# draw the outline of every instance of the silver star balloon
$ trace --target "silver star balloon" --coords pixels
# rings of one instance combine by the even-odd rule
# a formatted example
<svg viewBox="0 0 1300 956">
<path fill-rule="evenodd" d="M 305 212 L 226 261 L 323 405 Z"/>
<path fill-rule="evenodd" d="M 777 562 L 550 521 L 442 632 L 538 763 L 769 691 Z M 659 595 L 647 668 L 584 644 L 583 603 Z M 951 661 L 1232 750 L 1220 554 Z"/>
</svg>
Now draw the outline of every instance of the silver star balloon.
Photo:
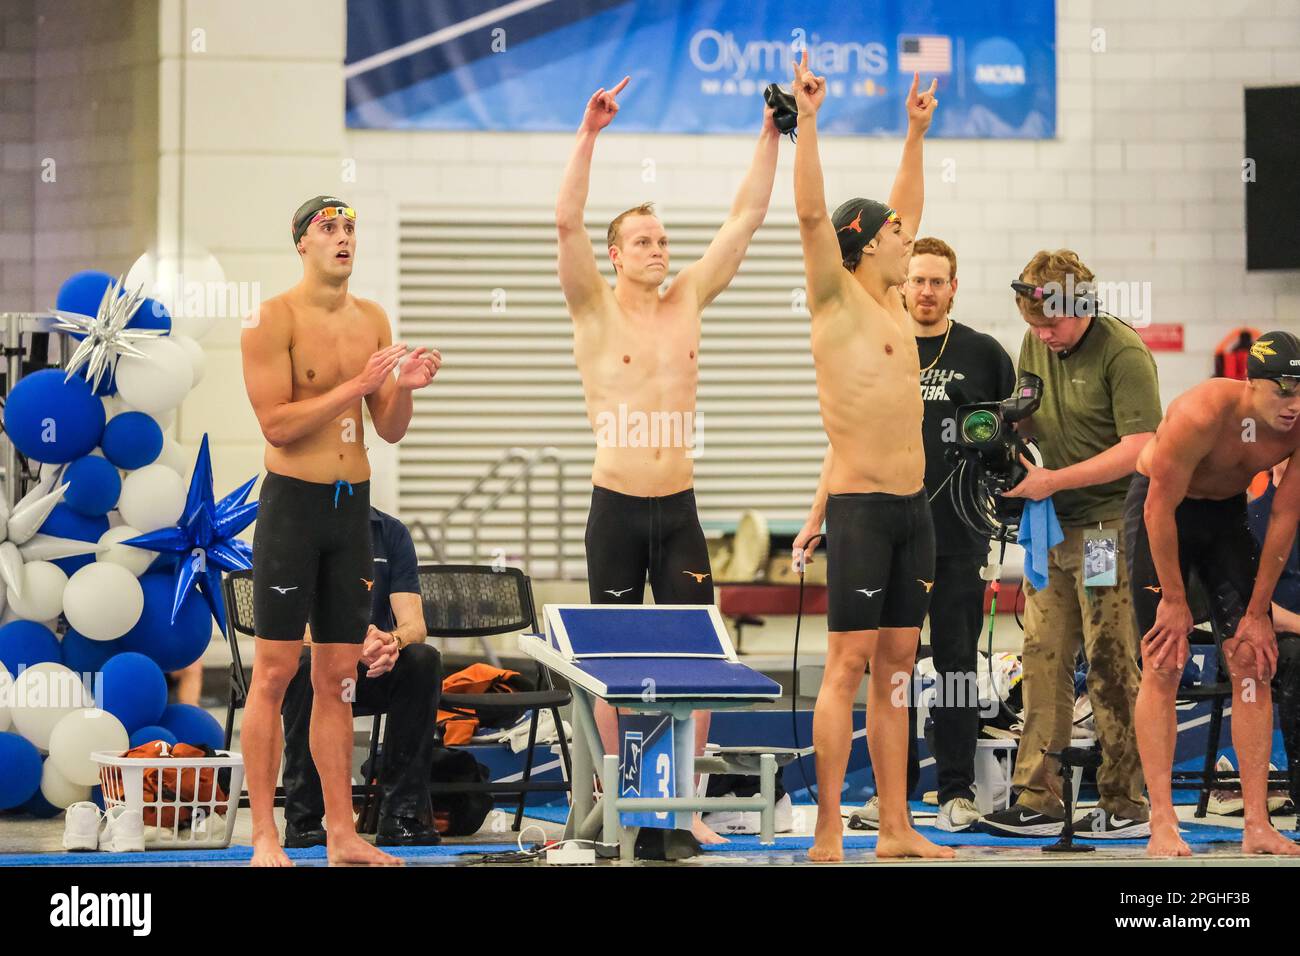
<svg viewBox="0 0 1300 956">
<path fill-rule="evenodd" d="M 109 550 L 107 546 L 94 541 L 82 541 L 38 533 L 39 529 L 62 499 L 69 485 L 64 483 L 54 488 L 43 465 L 41 479 L 11 510 L 7 504 L 9 497 L 6 488 L 0 498 L 0 582 L 0 610 L 3 610 L 5 590 L 12 589 L 15 595 L 21 596 L 23 588 L 23 567 L 26 561 L 46 561 Z"/>
<path fill-rule="evenodd" d="M 84 364 L 87 368 L 85 377 L 96 392 L 103 377 L 112 373 L 120 355 L 145 356 L 133 343 L 166 335 L 168 331 L 159 329 L 126 329 L 126 325 L 135 315 L 144 299 L 141 287 L 123 296 L 123 277 L 119 276 L 116 282 L 107 287 L 94 317 L 58 310 L 50 310 L 57 320 L 53 325 L 54 330 L 84 334 L 83 338 L 67 362 L 65 380 L 71 379 Z"/>
</svg>

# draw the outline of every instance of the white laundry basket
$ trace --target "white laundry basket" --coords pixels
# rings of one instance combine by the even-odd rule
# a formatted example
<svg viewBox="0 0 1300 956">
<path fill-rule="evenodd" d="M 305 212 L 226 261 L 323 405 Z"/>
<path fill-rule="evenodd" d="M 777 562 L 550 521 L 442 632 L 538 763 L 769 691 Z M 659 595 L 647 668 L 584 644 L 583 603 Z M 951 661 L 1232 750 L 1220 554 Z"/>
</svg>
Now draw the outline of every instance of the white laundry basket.
<svg viewBox="0 0 1300 956">
<path fill-rule="evenodd" d="M 217 750 L 213 757 L 173 757 L 143 758 L 125 757 L 117 752 L 94 752 L 91 757 L 98 763 L 106 811 L 117 805 L 140 812 L 144 819 L 144 840 L 146 849 L 177 849 L 222 848 L 229 846 L 233 835 L 243 786 L 242 754 Z M 218 780 L 223 771 L 229 771 L 228 791 L 221 799 L 215 786 L 206 794 L 198 783 L 203 769 L 210 769 Z M 156 771 L 164 782 L 155 795 L 156 802 L 145 803 L 144 784 L 145 772 Z M 181 799 L 186 791 L 192 797 Z M 173 792 L 169 798 L 163 790 Z"/>
</svg>

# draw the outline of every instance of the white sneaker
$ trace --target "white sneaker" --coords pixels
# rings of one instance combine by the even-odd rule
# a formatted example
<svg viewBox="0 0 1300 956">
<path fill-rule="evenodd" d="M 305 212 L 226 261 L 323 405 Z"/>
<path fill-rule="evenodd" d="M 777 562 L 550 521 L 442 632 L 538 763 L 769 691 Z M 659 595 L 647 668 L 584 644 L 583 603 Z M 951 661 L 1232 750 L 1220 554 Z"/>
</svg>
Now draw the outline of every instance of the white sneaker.
<svg viewBox="0 0 1300 956">
<path fill-rule="evenodd" d="M 720 811 L 703 814 L 702 821 L 718 834 L 740 835 L 761 833 L 761 814 L 756 811 Z M 779 833 L 789 833 L 793 828 L 793 805 L 789 794 L 785 794 L 774 804 L 774 832 Z M 734 793 L 726 796 L 733 797 Z"/>
<path fill-rule="evenodd" d="M 93 802 L 78 802 L 69 806 L 66 811 L 63 844 L 65 850 L 78 851 L 95 850 L 99 849 L 99 834 L 101 819 L 101 811 Z"/>
<path fill-rule="evenodd" d="M 969 829 L 973 823 L 979 819 L 981 815 L 979 810 L 974 801 L 966 798 L 955 798 L 944 803 L 938 813 L 936 823 L 938 829 L 949 832 L 960 832 Z"/>
<path fill-rule="evenodd" d="M 853 811 L 850 815 L 848 823 L 849 828 L 853 830 L 879 830 L 880 825 L 879 808 L 879 800 L 877 796 L 873 795 L 862 808 Z"/>
<path fill-rule="evenodd" d="M 105 815 L 105 828 L 101 843 L 101 847 L 112 852 L 135 852 L 144 850 L 144 827 L 141 813 L 121 806 L 114 806 Z"/>
</svg>

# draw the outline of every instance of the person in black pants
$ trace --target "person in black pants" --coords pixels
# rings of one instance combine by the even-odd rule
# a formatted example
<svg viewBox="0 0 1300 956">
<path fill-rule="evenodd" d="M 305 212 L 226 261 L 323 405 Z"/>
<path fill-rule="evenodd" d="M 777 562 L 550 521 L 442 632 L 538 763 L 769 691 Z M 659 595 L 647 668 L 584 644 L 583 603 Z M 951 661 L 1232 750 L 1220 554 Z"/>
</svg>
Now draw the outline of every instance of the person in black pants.
<svg viewBox="0 0 1300 956">
<path fill-rule="evenodd" d="M 1008 354 L 995 339 L 950 318 L 957 288 L 956 255 L 940 238 L 922 237 L 914 243 L 903 297 L 914 328 L 920 360 L 922 397 L 924 402 L 923 437 L 926 458 L 925 489 L 930 501 L 936 540 L 935 578 L 929 604 L 930 645 L 940 691 L 930 712 L 934 722 L 932 745 L 937 766 L 939 811 L 937 827 L 950 831 L 966 830 L 980 816 L 974 802 L 974 759 L 979 726 L 979 706 L 976 677 L 978 643 L 984 612 L 985 583 L 980 573 L 988 558 L 989 540 L 968 528 L 957 516 L 951 500 L 948 478 L 954 468 L 945 455 L 955 438 L 955 411 L 960 404 L 1003 400 L 1015 390 L 1015 368 Z M 911 797 L 920 775 L 913 693 L 908 695 L 910 731 L 907 791 Z M 874 829 L 878 814 L 874 797 L 851 817 L 851 826 Z"/>
<path fill-rule="evenodd" d="M 371 581 L 365 581 L 371 592 L 371 623 L 363 647 L 354 687 L 342 688 L 360 708 L 388 713 L 380 775 L 382 800 L 376 845 L 438 845 L 439 833 L 430 825 L 431 811 L 429 791 L 436 716 L 441 693 L 442 669 L 438 650 L 427 644 L 414 545 L 409 533 L 399 520 L 372 507 L 369 522 L 374 562 Z M 286 691 L 282 709 L 284 726 L 285 848 L 298 848 L 326 844 L 322 827 L 323 805 L 320 781 L 309 750 L 309 729 L 313 695 L 310 643 L 303 650 L 299 670 Z"/>
<path fill-rule="evenodd" d="M 1287 757 L 1290 794 L 1293 803 L 1300 809 L 1300 540 L 1293 540 L 1291 551 L 1272 596 L 1272 618 L 1278 641 L 1278 660 L 1277 669 L 1272 683 L 1278 710 L 1278 720 Z M 1262 547 L 1271 512 L 1274 495 L 1288 466 L 1285 460 L 1271 469 L 1267 486 L 1258 497 L 1252 498 L 1248 505 L 1248 517 L 1252 533 Z"/>
</svg>

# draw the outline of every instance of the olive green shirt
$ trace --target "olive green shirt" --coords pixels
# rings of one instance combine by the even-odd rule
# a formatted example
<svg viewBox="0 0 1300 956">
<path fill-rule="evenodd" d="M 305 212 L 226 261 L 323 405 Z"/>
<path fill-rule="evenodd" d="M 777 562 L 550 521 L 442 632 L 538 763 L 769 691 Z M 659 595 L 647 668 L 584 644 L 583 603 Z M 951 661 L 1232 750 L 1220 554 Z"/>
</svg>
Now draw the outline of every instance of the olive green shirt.
<svg viewBox="0 0 1300 956">
<path fill-rule="evenodd" d="M 1123 436 L 1155 431 L 1162 415 L 1156 365 L 1151 353 L 1135 331 L 1121 321 L 1107 316 L 1096 316 L 1075 348 L 1062 357 L 1055 354 L 1027 329 L 1019 355 L 1019 370 L 1040 376 L 1044 383 L 1042 404 L 1032 417 L 1031 426 L 1047 468 L 1063 468 L 1091 458 L 1117 445 Z M 1061 526 L 1080 526 L 1121 517 L 1131 476 L 1125 476 L 1110 483 L 1060 491 L 1051 496 Z"/>
</svg>

